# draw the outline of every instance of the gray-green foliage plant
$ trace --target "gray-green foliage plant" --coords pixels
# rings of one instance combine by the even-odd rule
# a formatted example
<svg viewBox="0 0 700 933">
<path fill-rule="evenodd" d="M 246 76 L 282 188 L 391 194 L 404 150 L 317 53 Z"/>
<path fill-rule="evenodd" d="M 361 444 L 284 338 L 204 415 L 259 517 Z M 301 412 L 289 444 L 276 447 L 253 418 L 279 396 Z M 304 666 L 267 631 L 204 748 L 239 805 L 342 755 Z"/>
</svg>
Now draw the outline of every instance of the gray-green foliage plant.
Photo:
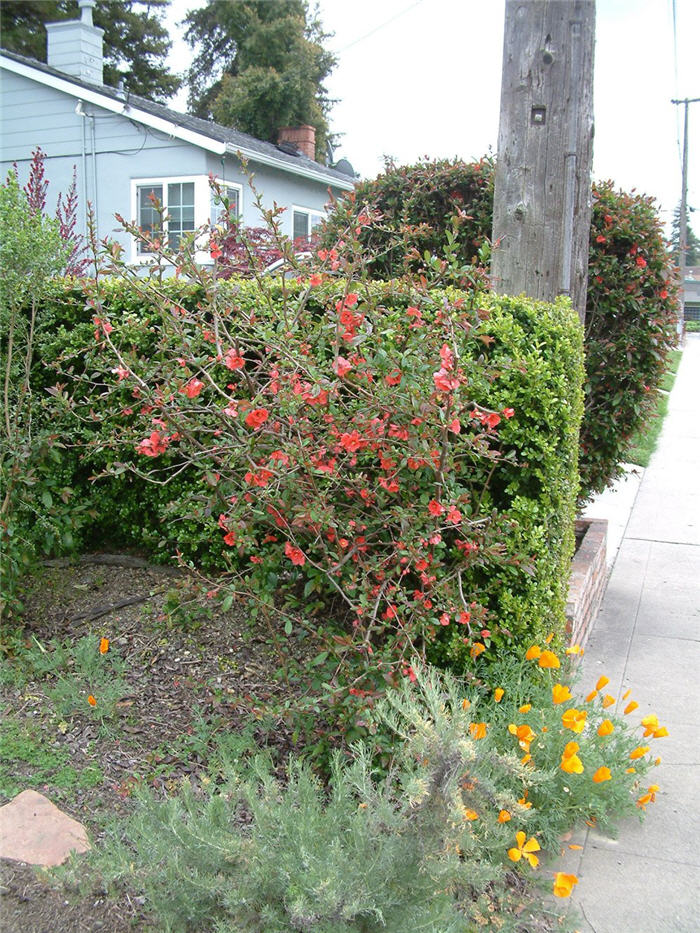
<svg viewBox="0 0 700 933">
<path fill-rule="evenodd" d="M 513 908 L 524 898 L 505 854 L 514 833 L 496 819 L 501 807 L 527 818 L 527 810 L 517 804 L 513 790 L 525 778 L 525 769 L 514 755 L 481 748 L 469 735 L 470 712 L 454 679 L 419 672 L 416 687 L 394 691 L 379 706 L 377 715 L 404 740 L 387 776 L 374 772 L 369 746 L 355 745 L 351 758 L 335 756 L 326 788 L 304 762 L 291 760 L 284 781 L 273 774 L 264 756 L 256 759 L 246 777 L 230 771 L 227 781 L 214 792 L 197 796 L 187 782 L 178 797 L 159 801 L 152 793 L 142 792 L 134 817 L 94 857 L 106 883 L 120 880 L 145 891 L 149 905 L 166 931 L 215 930 L 219 933 L 280 933 L 287 930 L 320 933 L 402 933 L 407 930 L 464 933 L 476 927 L 514 931 L 527 912 L 517 918 Z M 473 814 L 479 812 L 479 827 L 476 831 Z"/>
</svg>

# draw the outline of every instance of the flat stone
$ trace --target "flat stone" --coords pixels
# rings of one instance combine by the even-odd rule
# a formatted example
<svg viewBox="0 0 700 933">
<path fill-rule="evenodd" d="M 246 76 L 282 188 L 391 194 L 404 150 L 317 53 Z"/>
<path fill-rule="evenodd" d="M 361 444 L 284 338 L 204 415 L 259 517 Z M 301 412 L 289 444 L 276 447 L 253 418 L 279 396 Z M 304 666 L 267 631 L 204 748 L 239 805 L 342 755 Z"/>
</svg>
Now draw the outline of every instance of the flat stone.
<svg viewBox="0 0 700 933">
<path fill-rule="evenodd" d="M 82 824 L 68 816 L 43 795 L 33 790 L 24 790 L 9 803 L 0 808 L 0 857 L 42 866 L 54 866 L 62 864 L 68 857 L 71 851 L 84 852 L 90 848 L 86 831 Z"/>
</svg>

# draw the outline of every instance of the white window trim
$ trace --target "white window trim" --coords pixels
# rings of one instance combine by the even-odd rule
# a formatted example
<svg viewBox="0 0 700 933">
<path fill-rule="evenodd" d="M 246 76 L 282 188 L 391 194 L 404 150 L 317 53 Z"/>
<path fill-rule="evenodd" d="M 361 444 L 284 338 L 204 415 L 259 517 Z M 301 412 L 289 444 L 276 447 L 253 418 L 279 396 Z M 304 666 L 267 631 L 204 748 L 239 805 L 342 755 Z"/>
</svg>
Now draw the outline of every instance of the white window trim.
<svg viewBox="0 0 700 933">
<path fill-rule="evenodd" d="M 314 219 L 323 220 L 327 216 L 325 211 L 307 207 L 300 205 L 293 204 L 291 210 L 291 225 L 290 238 L 293 239 L 294 233 L 294 213 L 296 212 L 308 214 L 309 220 L 309 228 L 307 236 L 310 236 L 312 232 L 312 222 Z"/>
</svg>

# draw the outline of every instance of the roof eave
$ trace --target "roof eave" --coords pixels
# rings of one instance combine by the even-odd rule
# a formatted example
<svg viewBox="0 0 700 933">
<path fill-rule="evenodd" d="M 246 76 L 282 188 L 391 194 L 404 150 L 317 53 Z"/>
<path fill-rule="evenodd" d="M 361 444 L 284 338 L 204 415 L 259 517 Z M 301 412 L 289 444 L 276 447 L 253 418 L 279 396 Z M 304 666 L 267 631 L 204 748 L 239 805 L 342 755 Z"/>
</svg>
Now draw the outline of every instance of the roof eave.
<svg viewBox="0 0 700 933">
<path fill-rule="evenodd" d="M 266 154 L 234 145 L 194 131 L 142 109 L 126 100 L 116 99 L 95 89 L 88 89 L 71 81 L 69 75 L 64 78 L 48 73 L 0 54 L 0 63 L 10 71 L 38 82 L 129 119 L 134 119 L 169 136 L 192 144 L 218 155 L 239 155 L 248 160 L 263 164 L 347 191 L 353 190 L 354 182 L 329 177 L 324 173 L 306 165 L 294 165 Z"/>
</svg>

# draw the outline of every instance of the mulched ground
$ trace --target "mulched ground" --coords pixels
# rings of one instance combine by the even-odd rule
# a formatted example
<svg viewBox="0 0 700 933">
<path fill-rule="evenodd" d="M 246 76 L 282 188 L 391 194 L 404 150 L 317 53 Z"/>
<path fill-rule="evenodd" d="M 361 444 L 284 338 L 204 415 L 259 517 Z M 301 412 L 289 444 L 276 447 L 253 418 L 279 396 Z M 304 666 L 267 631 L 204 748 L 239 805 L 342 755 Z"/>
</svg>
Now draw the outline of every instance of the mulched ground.
<svg viewBox="0 0 700 933">
<path fill-rule="evenodd" d="M 79 774 L 97 767 L 104 777 L 95 787 L 66 786 L 43 773 L 38 782 L 33 762 L 14 761 L 11 767 L 16 790 L 30 787 L 46 795 L 66 813 L 85 824 L 93 841 L 98 843 L 106 818 L 129 811 L 133 782 L 143 780 L 165 791 L 175 789 L 184 777 L 196 786 L 206 775 L 211 749 L 219 736 L 236 734 L 262 717 L 262 711 L 290 696 L 290 687 L 278 678 L 284 662 L 268 638 L 253 634 L 240 611 L 217 612 L 209 600 L 193 600 L 193 591 L 186 573 L 122 556 L 98 555 L 46 568 L 31 581 L 20 629 L 2 637 L 2 665 L 17 666 L 17 638 L 34 651 L 38 643 L 48 650 L 51 639 L 73 643 L 85 636 L 110 638 L 110 650 L 124 659 L 126 688 L 118 703 L 115 717 L 100 724 L 88 707 L 72 716 L 59 716 L 46 697 L 56 677 L 12 683 L 12 677 L 2 677 L 0 696 L 6 720 L 30 730 L 43 747 L 64 754 Z M 79 896 L 45 879 L 36 869 L 17 862 L 0 859 L 0 914 L 3 933 L 82 933 L 86 931 L 145 931 L 148 927 L 140 899 L 135 893 L 109 899 L 97 888 L 89 897 Z M 281 762 L 294 746 L 284 719 L 268 719 L 264 728 L 251 729 L 254 737 L 278 753 Z M 0 792 L 0 805 L 12 798 Z"/>
</svg>

